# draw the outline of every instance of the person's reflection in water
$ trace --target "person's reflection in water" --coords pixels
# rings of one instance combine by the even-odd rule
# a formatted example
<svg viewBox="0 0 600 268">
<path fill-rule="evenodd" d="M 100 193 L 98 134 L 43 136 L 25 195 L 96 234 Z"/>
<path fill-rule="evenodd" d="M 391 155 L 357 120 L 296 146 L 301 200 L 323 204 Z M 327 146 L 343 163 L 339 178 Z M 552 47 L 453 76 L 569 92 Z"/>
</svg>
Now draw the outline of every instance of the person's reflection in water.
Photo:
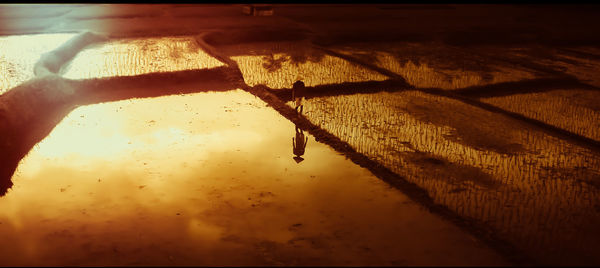
<svg viewBox="0 0 600 268">
<path fill-rule="evenodd" d="M 295 106 L 296 112 L 301 114 L 303 109 L 302 100 L 303 96 L 304 98 L 305 84 L 300 79 L 293 84 L 292 91 L 292 98 L 294 102 L 295 100 Z"/>
<path fill-rule="evenodd" d="M 305 159 L 300 156 L 304 155 L 307 142 L 308 142 L 308 137 L 305 137 L 303 132 L 296 124 L 295 129 L 295 137 L 296 138 L 292 137 L 293 153 L 295 156 L 292 158 L 298 163 L 299 163 Z"/>
</svg>

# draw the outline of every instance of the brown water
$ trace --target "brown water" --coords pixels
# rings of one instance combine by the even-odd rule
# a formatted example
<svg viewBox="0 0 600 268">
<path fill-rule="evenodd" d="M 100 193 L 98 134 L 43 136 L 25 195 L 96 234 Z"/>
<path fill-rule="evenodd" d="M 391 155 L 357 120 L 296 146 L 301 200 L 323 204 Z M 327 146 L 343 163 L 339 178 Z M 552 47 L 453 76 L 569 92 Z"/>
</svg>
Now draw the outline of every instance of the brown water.
<svg viewBox="0 0 600 268">
<path fill-rule="evenodd" d="M 21 161 L 13 178 L 14 186 L 0 201 L 0 235 L 6 246 L 0 247 L 0 257 L 5 265 L 279 265 L 287 264 L 300 265 L 448 265 L 505 264 L 500 258 L 452 225 L 432 215 L 369 173 L 305 133 L 308 140 L 302 162 L 298 163 L 292 158 L 292 138 L 298 138 L 294 125 L 255 97 L 241 90 L 219 93 L 202 93 L 120 101 L 79 107 L 73 111 Z"/>
</svg>

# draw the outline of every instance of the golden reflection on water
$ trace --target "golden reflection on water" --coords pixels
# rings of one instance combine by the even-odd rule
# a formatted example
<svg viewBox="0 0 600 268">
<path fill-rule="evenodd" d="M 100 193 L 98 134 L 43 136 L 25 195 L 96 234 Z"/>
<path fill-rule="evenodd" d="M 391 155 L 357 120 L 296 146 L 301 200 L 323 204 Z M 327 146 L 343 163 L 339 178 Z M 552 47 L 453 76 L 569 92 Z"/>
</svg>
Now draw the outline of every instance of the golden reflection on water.
<svg viewBox="0 0 600 268">
<path fill-rule="evenodd" d="M 136 39 L 122 39 L 106 43 L 93 45 L 83 50 L 66 66 L 61 71 L 66 79 L 82 79 L 119 76 L 130 76 L 158 72 L 170 72 L 218 67 L 224 64 L 206 53 L 200 48 L 193 37 L 162 37 L 158 38 Z"/>
<path fill-rule="evenodd" d="M 191 264 L 195 265 L 320 264 L 389 264 L 401 261 L 411 264 L 503 263 L 494 254 L 476 245 L 456 228 L 424 211 L 398 192 L 310 136 L 301 164 L 294 161 L 291 140 L 296 134 L 295 126 L 249 93 L 238 90 L 221 93 L 203 93 L 146 99 L 134 99 L 79 107 L 73 111 L 21 161 L 13 178 L 14 186 L 0 201 L 0 236 L 12 245 L 0 248 L 0 257 L 6 265 L 38 265 Z M 419 237 L 419 243 L 406 237 Z"/>
<path fill-rule="evenodd" d="M 0 94 L 34 77 L 33 69 L 35 64 L 40 58 L 41 54 L 54 50 L 77 34 L 65 33 L 61 34 L 47 34 L 25 35 L 6 36 L 0 37 Z"/>
</svg>

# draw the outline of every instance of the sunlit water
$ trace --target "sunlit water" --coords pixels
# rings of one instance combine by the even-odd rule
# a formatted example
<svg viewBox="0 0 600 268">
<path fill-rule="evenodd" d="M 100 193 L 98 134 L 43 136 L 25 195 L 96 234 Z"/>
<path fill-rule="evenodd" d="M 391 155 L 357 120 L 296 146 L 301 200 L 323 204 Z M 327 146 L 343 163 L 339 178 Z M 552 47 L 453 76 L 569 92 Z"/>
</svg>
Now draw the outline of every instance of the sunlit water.
<svg viewBox="0 0 600 268">
<path fill-rule="evenodd" d="M 122 39 L 104 43 L 92 45 L 82 51 L 67 65 L 62 68 L 61 72 L 65 78 L 74 79 L 83 79 L 118 76 L 129 76 L 160 72 L 169 72 L 199 69 L 212 68 L 225 65 L 223 63 L 205 53 L 198 45 L 193 37 L 161 37 L 159 38 L 135 39 Z"/>
<path fill-rule="evenodd" d="M 600 156 L 596 153 L 544 134 L 516 121 L 451 100 L 414 91 L 393 93 L 363 94 L 309 99 L 304 101 L 304 114 L 313 122 L 352 145 L 356 150 L 379 162 L 427 190 L 436 202 L 447 206 L 461 215 L 474 218 L 494 228 L 498 234 L 540 261 L 557 264 L 564 263 L 598 263 L 596 252 L 600 247 L 600 237 L 596 231 L 600 220 L 599 184 L 600 176 Z M 415 152 L 429 153 L 424 155 Z"/>
<path fill-rule="evenodd" d="M 77 34 L 66 33 L 62 34 L 47 34 L 27 35 L 5 36 L 0 37 L 0 94 L 34 77 L 33 69 L 35 64 L 40 58 L 41 54 L 54 50 L 71 38 Z"/>
<path fill-rule="evenodd" d="M 411 265 L 502 264 L 498 257 L 452 225 L 430 214 L 398 192 L 309 135 L 303 161 L 297 163 L 292 157 L 292 138 L 298 138 L 294 125 L 249 93 L 238 90 L 222 93 L 203 93 L 144 99 L 134 99 L 79 107 L 73 111 L 21 161 L 13 178 L 14 186 L 0 201 L 0 236 L 6 246 L 0 247 L 0 257 L 4 265 L 156 265 L 277 265 L 378 264 Z"/>
</svg>

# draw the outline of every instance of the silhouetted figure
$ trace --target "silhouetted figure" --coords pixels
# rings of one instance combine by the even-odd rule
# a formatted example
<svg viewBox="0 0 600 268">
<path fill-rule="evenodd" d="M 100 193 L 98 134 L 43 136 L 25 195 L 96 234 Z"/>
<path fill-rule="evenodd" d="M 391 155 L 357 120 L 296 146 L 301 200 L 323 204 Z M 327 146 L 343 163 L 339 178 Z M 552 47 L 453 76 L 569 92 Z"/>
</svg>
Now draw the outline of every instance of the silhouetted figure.
<svg viewBox="0 0 600 268">
<path fill-rule="evenodd" d="M 303 96 L 304 98 L 305 90 L 305 84 L 300 79 L 293 84 L 292 91 L 292 98 L 295 102 L 295 108 L 297 113 L 298 113 L 298 109 L 300 110 L 299 113 L 302 113 L 303 108 L 302 101 Z"/>
<path fill-rule="evenodd" d="M 298 163 L 299 163 L 304 160 L 301 156 L 305 153 L 305 151 L 306 145 L 308 141 L 308 137 L 305 137 L 303 132 L 302 129 L 298 128 L 298 126 L 295 126 L 295 139 L 293 136 L 292 140 L 293 150 L 293 154 L 296 156 L 292 158 Z"/>
</svg>

